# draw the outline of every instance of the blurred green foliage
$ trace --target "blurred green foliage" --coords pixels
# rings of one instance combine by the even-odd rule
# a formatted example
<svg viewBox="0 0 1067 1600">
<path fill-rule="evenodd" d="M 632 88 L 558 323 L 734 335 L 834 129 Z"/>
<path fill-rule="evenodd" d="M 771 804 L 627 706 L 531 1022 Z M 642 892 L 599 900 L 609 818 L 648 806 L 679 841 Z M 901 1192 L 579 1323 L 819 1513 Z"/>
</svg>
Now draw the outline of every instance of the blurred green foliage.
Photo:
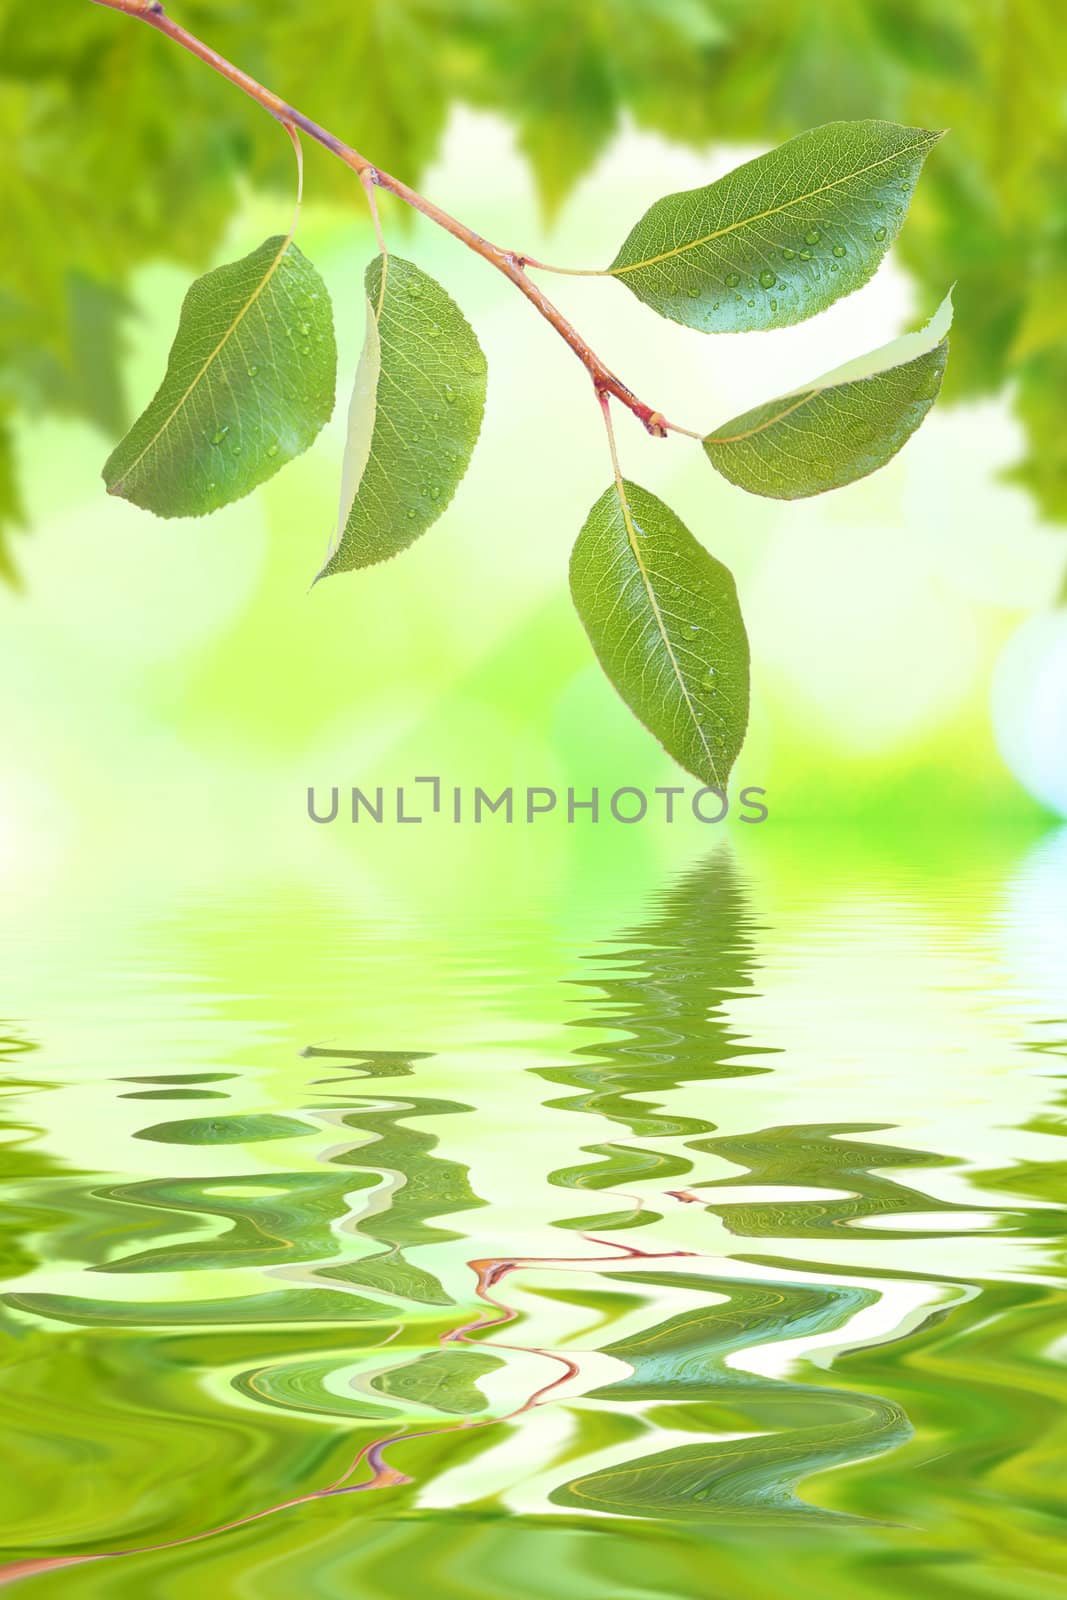
<svg viewBox="0 0 1067 1600">
<path fill-rule="evenodd" d="M 603 151 L 624 118 L 683 142 L 768 144 L 835 117 L 881 117 L 951 130 L 921 186 L 901 247 L 930 311 L 955 280 L 957 315 L 947 387 L 949 399 L 993 394 L 1010 381 L 1027 448 L 1014 472 L 1047 516 L 1067 521 L 1067 441 L 1058 402 L 1067 373 L 1067 37 L 1058 0 L 607 0 L 335 0 L 295 7 L 272 0 L 192 0 L 175 11 L 187 26 L 399 176 L 416 181 L 437 147 L 450 107 L 459 101 L 498 111 L 514 122 L 549 215 Z M 91 418 L 112 436 L 124 421 L 121 376 L 126 281 L 141 262 L 161 255 L 203 268 L 236 201 L 239 179 L 292 190 L 292 153 L 263 113 L 199 63 L 134 21 L 75 0 L 63 12 L 0 0 L 0 124 L 9 168 L 6 195 L 9 241 L 0 286 L 0 529 L 20 521 L 18 482 L 8 434 L 16 412 L 45 409 Z M 351 174 L 324 157 L 313 165 L 314 190 L 351 194 Z M 0 534 L 0 570 L 12 575 L 11 557 Z"/>
</svg>

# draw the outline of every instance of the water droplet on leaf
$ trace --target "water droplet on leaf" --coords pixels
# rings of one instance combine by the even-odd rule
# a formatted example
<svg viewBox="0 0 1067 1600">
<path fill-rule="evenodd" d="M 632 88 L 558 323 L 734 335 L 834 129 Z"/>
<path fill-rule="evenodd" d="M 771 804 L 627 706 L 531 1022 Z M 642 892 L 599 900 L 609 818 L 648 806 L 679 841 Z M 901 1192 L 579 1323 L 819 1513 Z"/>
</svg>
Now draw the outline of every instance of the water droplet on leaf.
<svg viewBox="0 0 1067 1600">
<path fill-rule="evenodd" d="M 832 253 L 835 257 L 842 258 L 847 254 L 846 247 L 840 244 L 835 244 L 832 248 Z"/>
<path fill-rule="evenodd" d="M 740 281 L 740 276 L 735 272 L 728 272 L 724 280 L 727 286 L 732 288 L 737 286 Z"/>
<path fill-rule="evenodd" d="M 880 226 L 875 229 L 874 236 L 875 240 L 880 241 L 884 240 L 887 236 L 887 228 L 884 226 Z"/>
<path fill-rule="evenodd" d="M 805 235 L 805 242 L 809 245 L 815 245 L 820 241 L 821 235 L 821 231 L 817 228 L 811 228 Z"/>
<path fill-rule="evenodd" d="M 765 270 L 760 273 L 759 279 L 761 286 L 768 289 L 774 287 L 777 281 L 776 275 L 773 271 Z"/>
</svg>

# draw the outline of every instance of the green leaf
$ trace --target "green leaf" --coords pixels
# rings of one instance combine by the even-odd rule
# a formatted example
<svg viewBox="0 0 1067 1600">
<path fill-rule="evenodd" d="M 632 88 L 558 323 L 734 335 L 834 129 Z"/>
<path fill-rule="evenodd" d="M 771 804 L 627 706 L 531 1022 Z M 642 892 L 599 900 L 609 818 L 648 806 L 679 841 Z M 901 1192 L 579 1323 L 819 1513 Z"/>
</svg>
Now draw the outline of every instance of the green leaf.
<svg viewBox="0 0 1067 1600">
<path fill-rule="evenodd" d="M 663 316 L 707 333 L 775 329 L 802 321 L 867 282 L 897 235 L 925 157 L 942 134 L 877 120 L 829 123 L 804 133 L 703 188 L 669 195 L 656 202 L 633 228 L 608 271 Z"/>
<path fill-rule="evenodd" d="M 481 426 L 486 394 L 486 361 L 473 330 L 443 287 L 410 262 L 392 255 L 375 259 L 367 269 L 368 321 L 350 408 L 338 532 L 335 545 L 318 578 L 384 561 L 402 551 L 433 524 L 451 501 L 469 463 Z"/>
<path fill-rule="evenodd" d="M 309 447 L 333 410 L 336 355 L 330 298 L 317 271 L 290 241 L 276 235 L 241 260 L 219 267 L 196 281 L 186 295 L 163 383 L 150 404 L 109 458 L 103 472 L 109 491 L 165 517 L 203 515 L 244 496 Z"/>
<path fill-rule="evenodd" d="M 627 481 L 608 489 L 592 508 L 573 550 L 569 577 L 574 603 L 603 668 L 623 699 L 678 763 L 709 786 L 723 791 L 743 742 L 748 717 L 749 649 L 732 574 L 700 545 L 676 515 L 653 494 Z"/>
<path fill-rule="evenodd" d="M 725 478 L 749 492 L 782 500 L 809 496 L 853 482 L 885 465 L 924 420 L 939 392 L 948 354 L 947 328 L 951 320 L 951 300 L 948 296 L 925 331 L 908 335 L 821 378 L 811 386 L 770 401 L 722 425 L 702 441 L 710 462 Z"/>
</svg>

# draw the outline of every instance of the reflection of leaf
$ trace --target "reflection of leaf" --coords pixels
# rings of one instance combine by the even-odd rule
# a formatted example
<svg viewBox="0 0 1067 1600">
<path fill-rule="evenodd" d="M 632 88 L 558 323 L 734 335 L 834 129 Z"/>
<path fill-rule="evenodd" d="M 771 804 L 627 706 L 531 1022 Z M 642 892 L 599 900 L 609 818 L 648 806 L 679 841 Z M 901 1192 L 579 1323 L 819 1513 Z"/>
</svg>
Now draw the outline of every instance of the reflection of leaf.
<svg viewBox="0 0 1067 1600">
<path fill-rule="evenodd" d="M 938 316 L 923 334 L 905 336 L 869 357 L 832 372 L 810 387 L 768 402 L 724 424 L 704 439 L 704 448 L 713 466 L 733 483 L 752 493 L 782 499 L 804 497 L 848 484 L 884 466 L 925 419 L 939 391 L 948 353 L 948 339 L 939 335 L 952 309 L 947 300 Z"/>
<path fill-rule="evenodd" d="M 387 1422 L 394 1415 L 386 1406 L 372 1404 L 357 1390 L 349 1387 L 339 1395 L 333 1386 L 343 1358 L 337 1353 L 318 1359 L 309 1359 L 305 1352 L 297 1361 L 276 1361 L 264 1367 L 254 1367 L 237 1375 L 232 1382 L 236 1390 L 259 1403 L 265 1402 L 280 1409 L 361 1421 Z"/>
<path fill-rule="evenodd" d="M 905 1442 L 911 1430 L 899 1407 L 874 1396 L 777 1380 L 734 1370 L 728 1360 L 737 1351 L 840 1329 L 854 1313 L 876 1300 L 871 1290 L 773 1281 L 763 1283 L 672 1273 L 651 1275 L 612 1274 L 627 1283 L 642 1282 L 726 1296 L 726 1301 L 673 1317 L 606 1349 L 632 1367 L 632 1375 L 593 1393 L 597 1399 L 687 1398 L 714 1401 L 720 1420 L 708 1416 L 707 1429 L 753 1433 L 756 1437 L 704 1440 L 624 1461 L 572 1480 L 551 1493 L 555 1504 L 627 1515 L 702 1521 L 717 1519 L 764 1522 L 840 1521 L 841 1515 L 807 1503 L 797 1495 L 797 1485 L 815 1471 L 860 1460 Z"/>
<path fill-rule="evenodd" d="M 839 1330 L 859 1311 L 877 1302 L 873 1290 L 845 1285 L 814 1285 L 784 1281 L 760 1282 L 674 1272 L 638 1275 L 622 1273 L 607 1274 L 611 1282 L 626 1282 L 688 1290 L 705 1302 L 698 1309 L 685 1311 L 606 1346 L 603 1351 L 630 1366 L 630 1374 L 590 1393 L 596 1399 L 680 1399 L 731 1388 L 749 1406 L 757 1399 L 764 1410 L 783 1406 L 789 1394 L 797 1394 L 797 1385 L 785 1391 L 777 1381 L 733 1367 L 731 1359 L 737 1352 L 756 1346 Z M 800 1391 L 812 1398 L 812 1390 Z"/>
<path fill-rule="evenodd" d="M 124 1208 L 140 1207 L 165 1213 L 158 1230 L 168 1237 L 175 1231 L 175 1213 L 191 1213 L 203 1229 L 208 1220 L 225 1219 L 232 1224 L 228 1230 L 193 1240 L 167 1244 L 95 1265 L 92 1270 L 103 1272 L 141 1272 L 221 1269 L 250 1265 L 291 1264 L 294 1259 L 332 1258 L 339 1246 L 332 1226 L 350 1210 L 350 1190 L 374 1186 L 375 1178 L 368 1173 L 271 1172 L 267 1194 L 262 1178 L 241 1176 L 210 1179 L 152 1180 L 120 1186 L 108 1191 L 105 1198 Z"/>
<path fill-rule="evenodd" d="M 378 1320 L 384 1315 L 382 1305 L 353 1295 L 316 1287 L 277 1291 L 205 1300 L 186 1298 L 179 1301 L 115 1302 L 49 1293 L 14 1293 L 4 1296 L 4 1303 L 35 1315 L 85 1326 L 154 1328 L 158 1327 L 286 1325 L 322 1322 L 344 1324 L 353 1320 Z"/>
<path fill-rule="evenodd" d="M 705 332 L 729 332 L 780 327 L 799 322 L 867 282 L 895 238 L 924 160 L 941 135 L 926 130 L 872 120 L 824 124 L 745 164 L 705 188 L 666 196 L 650 207 L 625 240 L 608 271 L 662 315 Z"/>
<path fill-rule="evenodd" d="M 296 1119 L 271 1113 L 255 1115 L 238 1115 L 216 1118 L 203 1117 L 184 1121 L 172 1121 L 139 1130 L 132 1137 L 162 1143 L 208 1146 L 250 1143 L 308 1135 L 315 1130 Z"/>
<path fill-rule="evenodd" d="M 723 1011 L 728 997 L 732 1005 L 752 987 L 751 909 L 732 860 L 720 852 L 699 868 L 684 874 L 657 902 L 654 915 L 639 927 L 624 930 L 592 956 L 598 975 L 580 980 L 582 992 L 589 990 L 588 1011 L 574 1025 L 593 1030 L 597 1042 L 576 1047 L 571 1065 L 540 1071 L 544 1078 L 578 1092 L 549 1104 L 593 1117 L 596 1123 L 612 1121 L 644 1141 L 708 1133 L 714 1125 L 703 1118 L 681 1114 L 670 1102 L 670 1091 L 682 1083 L 709 1084 L 722 1077 L 742 1077 L 768 1070 L 751 1062 L 763 1050 L 735 1030 Z M 632 1151 L 615 1139 L 582 1147 L 604 1163 L 597 1168 L 585 1163 L 551 1173 L 551 1182 L 573 1189 L 583 1188 L 586 1174 L 595 1188 L 613 1177 L 620 1182 Z M 652 1220 L 649 1208 L 629 1216 L 630 1225 Z M 592 1232 L 619 1225 L 597 1216 Z M 557 1226 L 580 1227 L 580 1219 L 569 1218 Z"/>
<path fill-rule="evenodd" d="M 882 1124 L 842 1124 L 774 1127 L 736 1136 L 699 1139 L 691 1146 L 748 1170 L 746 1175 L 697 1183 L 692 1192 L 754 1189 L 760 1197 L 717 1205 L 712 1192 L 710 1207 L 733 1234 L 758 1237 L 838 1238 L 853 1223 L 917 1212 L 967 1211 L 967 1206 L 940 1199 L 886 1177 L 882 1169 L 924 1168 L 948 1164 L 949 1159 L 925 1152 L 848 1138 L 848 1134 L 881 1132 Z M 863 1229 L 866 1238 L 915 1238 L 914 1229 L 885 1227 Z M 786 1198 L 794 1190 L 830 1190 L 827 1196 L 807 1199 Z M 947 1237 L 951 1230 L 947 1224 L 938 1227 L 938 1237 Z"/>
<path fill-rule="evenodd" d="M 434 1274 L 408 1261 L 397 1251 L 361 1258 L 356 1261 L 332 1266 L 325 1271 L 330 1280 L 351 1283 L 404 1300 L 433 1305 L 451 1305 L 453 1301 Z"/>
<path fill-rule="evenodd" d="M 576 607 L 606 674 L 627 704 L 679 764 L 713 788 L 724 789 L 744 738 L 748 713 L 748 643 L 731 574 L 696 541 L 678 517 L 654 495 L 632 483 L 610 488 L 593 507 L 575 545 L 571 561 L 571 589 Z"/>
<path fill-rule="evenodd" d="M 422 270 L 398 256 L 377 257 L 367 270 L 368 317 L 378 325 L 368 329 L 357 373 L 350 412 L 338 540 L 319 577 L 387 560 L 419 537 L 444 512 L 465 473 L 481 427 L 486 391 L 486 362 L 474 332 L 446 291 Z"/>
<path fill-rule="evenodd" d="M 500 1357 L 474 1350 L 452 1349 L 447 1351 L 432 1351 L 422 1355 L 413 1363 L 391 1369 L 372 1380 L 372 1387 L 382 1394 L 450 1414 L 471 1415 L 486 1410 L 487 1400 L 477 1386 L 477 1379 L 503 1365 Z"/>
<path fill-rule="evenodd" d="M 395 1093 L 369 1098 L 355 1109 L 351 1105 L 353 1085 L 349 1070 L 373 1080 L 414 1075 L 425 1052 L 343 1050 L 309 1047 L 304 1055 L 327 1059 L 347 1069 L 344 1077 L 316 1080 L 321 1084 L 342 1086 L 340 1095 L 330 1097 L 346 1105 L 343 1125 L 372 1137 L 332 1155 L 336 1164 L 363 1169 L 362 1181 L 378 1182 L 383 1175 L 391 1179 L 383 1194 L 387 1204 L 367 1208 L 358 1222 L 358 1233 L 387 1247 L 383 1252 L 314 1268 L 316 1277 L 353 1284 L 427 1304 L 452 1305 L 453 1299 L 433 1272 L 405 1260 L 403 1249 L 456 1238 L 455 1232 L 432 1225 L 430 1219 L 485 1204 L 471 1189 L 466 1167 L 435 1154 L 438 1136 L 408 1122 L 412 1119 L 470 1112 L 463 1102 L 420 1096 L 399 1100 Z"/>
<path fill-rule="evenodd" d="M 841 1396 L 842 1419 L 777 1440 L 716 1440 L 684 1445 L 579 1478 L 550 1495 L 554 1503 L 620 1514 L 705 1521 L 720 1518 L 766 1522 L 804 1520 L 832 1522 L 852 1519 L 800 1500 L 793 1491 L 798 1478 L 876 1454 L 906 1442 L 911 1432 L 901 1409 L 876 1397 Z"/>
<path fill-rule="evenodd" d="M 201 515 L 244 496 L 309 447 L 333 410 L 336 360 L 331 307 L 325 286 L 312 265 L 287 238 L 272 237 L 243 259 L 215 269 L 194 283 L 186 296 L 163 383 L 151 403 L 107 461 L 103 474 L 109 490 L 163 517 Z"/>
</svg>

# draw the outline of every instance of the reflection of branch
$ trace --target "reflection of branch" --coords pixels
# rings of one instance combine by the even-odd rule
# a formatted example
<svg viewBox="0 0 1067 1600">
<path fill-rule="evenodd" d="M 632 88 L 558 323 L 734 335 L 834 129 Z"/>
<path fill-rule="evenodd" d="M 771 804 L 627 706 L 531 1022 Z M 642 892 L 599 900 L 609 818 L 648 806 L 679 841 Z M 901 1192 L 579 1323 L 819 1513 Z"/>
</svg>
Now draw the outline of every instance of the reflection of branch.
<svg viewBox="0 0 1067 1600">
<path fill-rule="evenodd" d="M 582 336 L 526 274 L 526 265 L 535 265 L 529 258 L 493 244 L 399 179 L 375 166 L 369 159 L 285 101 L 171 19 L 157 0 L 94 0 L 99 4 L 145 22 L 197 57 L 252 98 L 287 129 L 298 128 L 355 171 L 366 186 L 384 188 L 438 225 L 487 261 L 512 282 L 565 341 L 585 367 L 598 394 L 612 394 L 638 418 L 649 433 L 663 438 L 668 431 L 689 432 L 668 423 L 662 414 L 644 403 L 602 362 Z"/>
<path fill-rule="evenodd" d="M 195 1543 L 252 1523 L 288 1509 L 340 1495 L 407 1485 L 414 1480 L 388 1463 L 383 1452 L 392 1445 L 447 1433 L 464 1432 L 513 1420 L 545 1401 L 549 1394 L 578 1372 L 578 1365 L 570 1358 L 548 1350 L 528 1350 L 560 1362 L 566 1369 L 563 1374 L 538 1388 L 520 1405 L 505 1415 L 407 1432 L 396 1432 L 375 1440 L 360 1449 L 344 1472 L 331 1484 L 202 1531 L 156 1544 L 90 1554 L 21 1559 L 0 1567 L 0 1586 L 64 1567 L 133 1555 L 159 1552 Z M 477 1278 L 476 1295 L 501 1314 L 496 1317 L 475 1319 L 444 1335 L 441 1343 L 465 1341 L 473 1331 L 512 1322 L 517 1313 L 490 1295 L 489 1290 L 514 1271 L 526 1266 L 582 1266 L 590 1262 L 689 1257 L 690 1251 L 649 1252 L 633 1246 L 586 1236 L 589 1243 L 608 1245 L 617 1254 L 601 1257 L 537 1257 L 476 1260 L 469 1263 Z M 371 1478 L 357 1484 L 346 1482 L 364 1462 L 371 1470 Z M 500 1348 L 522 1349 L 526 1347 L 504 1345 Z M 490 1346 L 497 1341 L 477 1341 Z"/>
</svg>

